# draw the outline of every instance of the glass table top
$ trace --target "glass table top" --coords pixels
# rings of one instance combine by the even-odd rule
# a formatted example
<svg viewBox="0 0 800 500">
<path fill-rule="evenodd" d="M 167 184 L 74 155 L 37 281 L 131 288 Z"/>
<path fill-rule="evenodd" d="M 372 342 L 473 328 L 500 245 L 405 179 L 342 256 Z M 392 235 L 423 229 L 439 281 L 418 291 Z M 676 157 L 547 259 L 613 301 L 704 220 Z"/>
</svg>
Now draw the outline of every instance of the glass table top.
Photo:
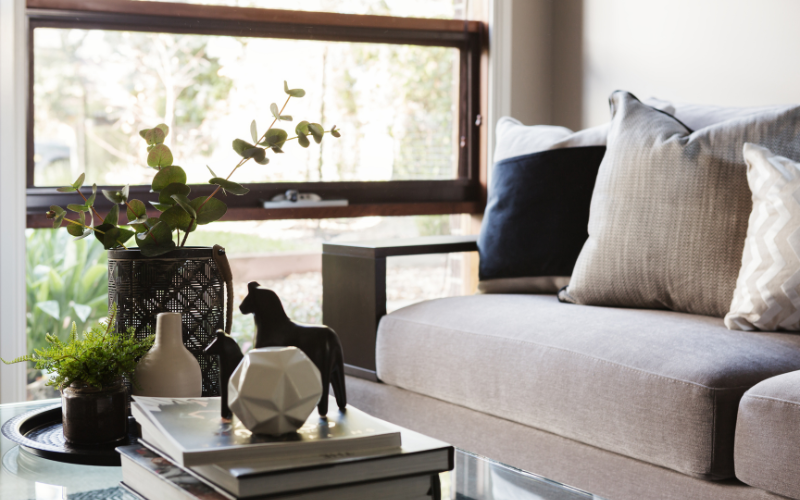
<svg viewBox="0 0 800 500">
<path fill-rule="evenodd" d="M 2 437 L 0 441 L 0 453 L 2 460 L 0 471 L 0 499 L 8 500 L 136 500 L 119 487 L 122 476 L 120 467 L 101 467 L 70 464 L 52 461 L 35 456 L 18 447 L 14 442 Z M 599 499 L 590 494 L 547 479 L 462 450 L 457 450 L 455 458 L 456 466 L 453 471 L 441 474 L 442 499 L 461 500 L 571 500 Z M 57 403 L 58 399 L 34 402 L 0 405 L 0 425 L 14 416 L 28 411 Z"/>
</svg>

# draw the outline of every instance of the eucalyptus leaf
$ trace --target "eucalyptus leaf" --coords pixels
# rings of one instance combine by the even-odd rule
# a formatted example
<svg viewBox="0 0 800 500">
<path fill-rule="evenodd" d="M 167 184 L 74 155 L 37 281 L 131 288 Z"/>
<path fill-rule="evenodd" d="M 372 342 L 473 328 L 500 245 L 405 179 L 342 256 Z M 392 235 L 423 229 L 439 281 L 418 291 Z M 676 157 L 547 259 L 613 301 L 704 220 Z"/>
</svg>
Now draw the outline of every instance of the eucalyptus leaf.
<svg viewBox="0 0 800 500">
<path fill-rule="evenodd" d="M 83 183 L 85 179 L 85 173 L 82 173 L 78 178 L 73 184 L 72 187 L 76 189 L 76 190 L 82 187 Z"/>
<path fill-rule="evenodd" d="M 298 143 L 301 147 L 305 148 L 309 147 L 310 143 L 306 135 L 298 135 Z"/>
<path fill-rule="evenodd" d="M 290 115 L 281 115 L 279 119 L 283 121 L 293 121 L 293 117 Z"/>
<path fill-rule="evenodd" d="M 209 199 L 207 203 L 204 203 L 207 197 L 199 197 L 191 200 L 192 207 L 197 211 L 197 223 L 201 225 L 205 225 L 220 219 L 226 213 L 227 209 L 225 203 L 215 198 Z"/>
<path fill-rule="evenodd" d="M 322 140 L 324 133 L 324 128 L 320 124 L 316 123 L 310 123 L 308 126 L 310 134 L 312 135 L 316 143 L 319 144 Z"/>
<path fill-rule="evenodd" d="M 144 256 L 151 257 L 162 255 L 174 249 L 176 245 L 172 238 L 172 232 L 169 226 L 164 221 L 159 221 L 149 231 L 141 233 L 136 236 L 137 243 Z"/>
<path fill-rule="evenodd" d="M 156 202 L 150 201 L 150 204 L 159 211 L 162 212 L 170 208 L 174 204 L 164 204 Z"/>
<path fill-rule="evenodd" d="M 145 139 L 149 145 L 154 145 L 161 144 L 164 142 L 166 135 L 162 129 L 157 127 L 147 131 L 145 135 Z"/>
<path fill-rule="evenodd" d="M 214 184 L 219 186 L 223 188 L 227 191 L 235 195 L 242 195 L 247 194 L 250 190 L 242 185 L 232 181 L 221 178 L 216 177 L 209 180 L 209 184 Z"/>
<path fill-rule="evenodd" d="M 126 191 L 123 187 L 123 190 L 116 191 L 108 190 L 102 190 L 102 194 L 110 201 L 115 204 L 119 204 L 124 203 L 127 199 Z"/>
<path fill-rule="evenodd" d="M 108 225 L 116 226 L 119 221 L 119 204 L 113 205 L 104 219 L 103 225 L 109 224 Z"/>
<path fill-rule="evenodd" d="M 265 146 L 272 147 L 282 147 L 288 138 L 288 134 L 285 130 L 278 128 L 272 128 L 266 132 L 264 139 L 260 144 Z"/>
<path fill-rule="evenodd" d="M 155 127 L 159 129 L 164 133 L 165 138 L 169 133 L 170 130 L 167 124 L 162 123 L 158 125 Z"/>
<path fill-rule="evenodd" d="M 185 171 L 180 166 L 170 166 L 162 168 L 153 179 L 151 189 L 155 192 L 160 192 L 169 185 L 175 183 L 186 184 L 187 178 Z"/>
<path fill-rule="evenodd" d="M 280 120 L 280 112 L 278 107 L 276 103 L 272 103 L 270 106 L 270 110 L 273 116 L 276 120 Z"/>
<path fill-rule="evenodd" d="M 142 233 L 146 232 L 156 224 L 160 221 L 158 218 L 147 217 L 142 223 L 130 223 L 131 227 L 138 233 Z"/>
<path fill-rule="evenodd" d="M 333 137 L 337 138 L 341 137 L 341 134 L 338 129 L 337 131 L 335 124 L 331 129 L 331 131 L 330 132 Z"/>
<path fill-rule="evenodd" d="M 146 217 L 146 205 L 142 201 L 134 199 L 129 201 L 127 205 L 126 214 L 129 223 L 136 220 Z"/>
<path fill-rule="evenodd" d="M 298 123 L 295 129 L 295 133 L 298 135 L 307 135 L 309 132 L 308 128 L 309 124 L 309 122 L 304 120 Z"/>
<path fill-rule="evenodd" d="M 250 129 L 251 137 L 254 143 L 258 143 L 258 138 L 256 120 L 251 121 Z"/>
<path fill-rule="evenodd" d="M 264 158 L 260 159 L 255 159 L 256 162 L 261 165 L 265 165 L 269 163 L 270 160 L 264 154 Z"/>
<path fill-rule="evenodd" d="M 290 89 L 288 88 L 288 84 L 285 80 L 284 83 L 284 89 L 285 93 L 293 97 L 300 98 L 301 98 L 305 95 L 305 91 L 302 89 Z"/>
<path fill-rule="evenodd" d="M 212 176 L 213 177 L 218 177 L 212 169 L 207 164 L 207 169 L 208 169 Z"/>
<path fill-rule="evenodd" d="M 48 218 L 53 218 L 53 228 L 59 228 L 61 225 L 67 213 L 64 209 L 59 206 L 52 205 L 48 214 Z"/>
<path fill-rule="evenodd" d="M 189 214 L 189 216 L 196 219 L 197 218 L 197 214 L 194 207 L 193 207 L 191 202 L 185 195 L 177 194 L 172 195 L 172 199 Z"/>
<path fill-rule="evenodd" d="M 65 193 L 68 192 L 74 192 L 78 189 L 72 186 L 64 186 L 66 187 L 61 187 L 57 188 L 57 192 Z"/>
<path fill-rule="evenodd" d="M 144 139 L 146 139 L 146 134 L 151 130 L 149 129 L 143 129 L 139 131 L 139 135 Z"/>
<path fill-rule="evenodd" d="M 158 144 L 148 153 L 147 162 L 148 166 L 160 169 L 172 165 L 173 161 L 173 155 L 169 148 L 163 144 Z"/>
<path fill-rule="evenodd" d="M 75 237 L 74 239 L 75 241 L 83 239 L 89 236 L 95 232 L 92 228 L 84 228 L 83 233 L 80 235 Z"/>
<path fill-rule="evenodd" d="M 245 150 L 242 156 L 245 158 L 254 158 L 257 156 L 261 156 L 259 155 L 264 154 L 264 150 L 261 148 L 256 147 Z"/>
<path fill-rule="evenodd" d="M 97 184 L 93 184 L 92 190 L 92 194 L 88 197 L 85 203 L 86 207 L 91 207 L 93 206 L 96 199 L 97 188 Z"/>
<path fill-rule="evenodd" d="M 254 145 L 240 139 L 235 139 L 232 144 L 234 151 L 241 156 L 244 156 L 244 152 L 249 149 L 256 147 Z"/>
<path fill-rule="evenodd" d="M 159 197 L 158 202 L 161 204 L 170 205 L 174 205 L 175 201 L 171 196 L 175 194 L 179 194 L 184 196 L 188 196 L 192 190 L 188 185 L 180 183 L 172 183 L 167 186 L 159 193 Z"/>
<path fill-rule="evenodd" d="M 74 212 L 81 213 L 89 210 L 89 209 L 86 205 L 80 204 L 67 204 L 67 209 Z"/>
<path fill-rule="evenodd" d="M 102 243 L 105 249 L 111 249 L 120 246 L 116 242 L 120 234 L 119 228 L 113 225 L 104 223 L 97 227 L 95 233 L 96 239 Z"/>
<path fill-rule="evenodd" d="M 80 225 L 72 223 L 68 223 L 66 227 L 68 233 L 73 236 L 77 237 L 82 235 L 84 231 L 84 227 Z"/>
<path fill-rule="evenodd" d="M 161 214 L 159 220 L 167 224 L 173 231 L 175 228 L 185 231 L 193 230 L 196 225 L 193 218 L 180 206 L 174 206 Z"/>
</svg>

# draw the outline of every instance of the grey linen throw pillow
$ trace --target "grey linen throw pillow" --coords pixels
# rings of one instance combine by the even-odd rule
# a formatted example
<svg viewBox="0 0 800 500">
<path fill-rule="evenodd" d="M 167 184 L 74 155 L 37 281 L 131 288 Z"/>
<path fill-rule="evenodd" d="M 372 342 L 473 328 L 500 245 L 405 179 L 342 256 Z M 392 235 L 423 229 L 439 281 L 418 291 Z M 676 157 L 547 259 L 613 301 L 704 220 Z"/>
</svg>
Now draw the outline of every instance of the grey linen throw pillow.
<svg viewBox="0 0 800 500">
<path fill-rule="evenodd" d="M 742 254 L 752 202 L 742 152 L 744 142 L 758 143 L 780 155 L 795 159 L 800 157 L 800 107 L 783 108 L 724 121 L 693 132 L 672 116 L 643 104 L 630 93 L 617 91 L 610 98 L 612 120 L 605 156 L 599 169 L 591 204 L 587 240 L 576 263 L 570 284 L 560 294 L 561 300 L 581 304 L 665 309 L 721 317 L 728 312 L 742 261 Z"/>
</svg>

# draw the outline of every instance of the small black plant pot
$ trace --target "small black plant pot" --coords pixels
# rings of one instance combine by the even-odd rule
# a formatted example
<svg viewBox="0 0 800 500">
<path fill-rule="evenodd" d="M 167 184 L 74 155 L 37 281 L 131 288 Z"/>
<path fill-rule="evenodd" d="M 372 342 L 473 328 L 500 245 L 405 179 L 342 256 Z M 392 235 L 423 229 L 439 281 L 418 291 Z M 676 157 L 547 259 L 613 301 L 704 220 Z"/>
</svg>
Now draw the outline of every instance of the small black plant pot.
<svg viewBox="0 0 800 500">
<path fill-rule="evenodd" d="M 62 390 L 62 418 L 64 439 L 69 443 L 80 445 L 95 445 L 112 443 L 126 439 L 127 435 L 127 390 L 121 378 L 113 383 L 100 389 L 86 385 L 80 382 L 75 382 Z"/>
</svg>

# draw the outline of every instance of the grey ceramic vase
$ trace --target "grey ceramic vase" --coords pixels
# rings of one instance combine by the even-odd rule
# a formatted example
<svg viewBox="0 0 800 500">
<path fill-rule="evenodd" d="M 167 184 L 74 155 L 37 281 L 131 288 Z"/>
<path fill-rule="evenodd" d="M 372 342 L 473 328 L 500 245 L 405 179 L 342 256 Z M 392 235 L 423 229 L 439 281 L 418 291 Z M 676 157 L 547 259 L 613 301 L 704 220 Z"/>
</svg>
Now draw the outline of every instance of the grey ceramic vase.
<svg viewBox="0 0 800 500">
<path fill-rule="evenodd" d="M 157 317 L 155 338 L 154 345 L 138 363 L 135 372 L 135 383 L 132 391 L 134 395 L 156 397 L 202 397 L 202 379 L 201 370 L 197 360 L 184 345 L 182 332 L 181 313 L 160 313 Z"/>
</svg>

